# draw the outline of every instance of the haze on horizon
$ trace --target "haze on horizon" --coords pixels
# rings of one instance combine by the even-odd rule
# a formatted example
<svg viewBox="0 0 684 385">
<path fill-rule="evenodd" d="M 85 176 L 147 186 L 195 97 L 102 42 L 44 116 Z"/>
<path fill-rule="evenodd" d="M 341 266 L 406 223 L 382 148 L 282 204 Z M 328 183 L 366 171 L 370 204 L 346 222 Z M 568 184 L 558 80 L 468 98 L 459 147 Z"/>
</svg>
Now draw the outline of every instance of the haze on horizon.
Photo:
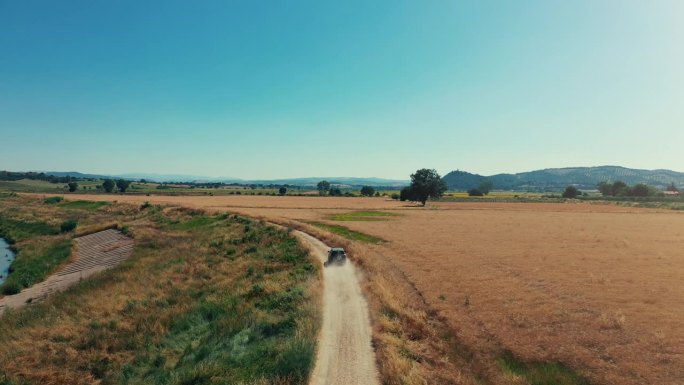
<svg viewBox="0 0 684 385">
<path fill-rule="evenodd" d="M 312 1 L 278 2 L 166 1 L 102 3 L 82 0 L 64 4 L 48 1 L 0 2 L 0 169 L 78 171 L 87 173 L 120 174 L 137 172 L 263 179 L 315 176 L 350 176 L 404 179 L 419 167 L 433 167 L 443 174 L 456 169 L 487 175 L 555 167 L 613 165 L 635 168 L 684 170 L 684 15 L 684 2 L 673 0 L 625 2 L 614 0 L 564 2 L 522 1 L 467 2 L 463 1 L 357 1 L 329 4 Z"/>
</svg>

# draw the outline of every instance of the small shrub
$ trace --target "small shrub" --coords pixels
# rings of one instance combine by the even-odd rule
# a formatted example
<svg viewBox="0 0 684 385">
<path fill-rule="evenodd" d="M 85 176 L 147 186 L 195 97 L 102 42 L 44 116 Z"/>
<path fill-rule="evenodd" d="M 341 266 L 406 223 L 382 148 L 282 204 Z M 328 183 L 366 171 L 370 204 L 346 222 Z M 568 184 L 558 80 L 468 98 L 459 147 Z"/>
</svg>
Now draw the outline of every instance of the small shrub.
<svg viewBox="0 0 684 385">
<path fill-rule="evenodd" d="M 149 201 L 145 201 L 140 207 L 140 209 L 141 211 L 146 209 L 152 207 L 152 205 Z"/>
<path fill-rule="evenodd" d="M 261 284 L 256 283 L 252 285 L 249 295 L 255 297 L 259 296 L 265 292 L 265 290 Z"/>
<path fill-rule="evenodd" d="M 573 199 L 571 198 L 576 198 L 580 193 L 576 187 L 571 185 L 569 187 L 568 185 L 562 195 L 563 198 L 568 198 Z"/>
<path fill-rule="evenodd" d="M 2 293 L 5 295 L 12 295 L 17 294 L 21 291 L 22 287 L 19 282 L 15 281 L 7 281 L 2 287 Z"/>
<path fill-rule="evenodd" d="M 224 244 L 224 240 L 222 239 L 216 239 L 218 240 L 214 240 L 210 241 L 209 246 L 212 248 L 222 248 Z"/>
<path fill-rule="evenodd" d="M 70 232 L 76 229 L 77 225 L 78 225 L 78 221 L 74 219 L 64 221 L 60 226 L 60 229 L 62 233 Z"/>
<path fill-rule="evenodd" d="M 485 194 L 478 189 L 471 189 L 467 191 L 467 192 L 469 196 L 482 196 Z"/>
<path fill-rule="evenodd" d="M 248 254 L 257 252 L 257 250 L 258 250 L 256 246 L 252 246 L 248 247 L 244 252 Z"/>
<path fill-rule="evenodd" d="M 49 197 L 44 199 L 44 203 L 47 204 L 55 204 L 60 202 L 63 201 L 63 197 L 59 196 L 52 196 L 54 197 Z"/>
</svg>

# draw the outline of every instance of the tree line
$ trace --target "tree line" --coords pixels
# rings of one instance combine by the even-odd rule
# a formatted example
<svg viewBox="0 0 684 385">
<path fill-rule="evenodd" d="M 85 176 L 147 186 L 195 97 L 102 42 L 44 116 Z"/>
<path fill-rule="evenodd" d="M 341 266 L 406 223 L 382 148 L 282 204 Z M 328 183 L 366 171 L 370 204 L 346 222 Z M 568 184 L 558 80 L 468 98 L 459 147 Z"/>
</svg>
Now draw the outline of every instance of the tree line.
<svg viewBox="0 0 684 385">
<path fill-rule="evenodd" d="M 419 202 L 424 206 L 428 199 L 440 198 L 447 190 L 447 186 L 438 173 L 433 169 L 420 169 L 410 175 L 411 180 L 411 184 L 403 188 L 398 195 L 393 194 L 392 198 L 404 201 L 410 201 Z M 323 180 L 316 185 L 320 196 L 343 196 L 341 189 L 337 186 L 333 186 L 330 182 Z M 359 191 L 362 196 L 380 196 L 380 192 L 375 190 L 372 186 L 363 186 Z"/>
<path fill-rule="evenodd" d="M 632 186 L 628 185 L 622 181 L 616 181 L 612 183 L 605 181 L 598 183 L 597 187 L 598 191 L 605 197 L 645 197 L 662 195 L 662 192 L 657 188 L 643 183 L 639 183 Z M 563 198 L 575 198 L 581 195 L 581 192 L 574 186 L 571 185 L 566 187 L 566 188 L 562 195 Z M 672 183 L 665 189 L 668 191 L 678 192 L 680 190 Z"/>
<path fill-rule="evenodd" d="M 342 190 L 338 186 L 334 186 L 329 182 L 326 179 L 317 183 L 317 190 L 321 196 L 327 195 L 334 196 L 342 196 L 343 194 Z M 362 186 L 359 192 L 362 196 L 370 197 L 375 195 L 376 196 L 380 196 L 379 192 L 378 192 L 371 186 Z"/>
<path fill-rule="evenodd" d="M 46 174 L 42 172 L 22 172 L 0 171 L 0 180 L 11 181 L 15 181 L 23 179 L 39 180 L 46 181 L 52 183 L 67 183 L 80 179 L 75 177 L 69 176 L 64 176 L 60 177 Z"/>
<path fill-rule="evenodd" d="M 98 189 L 101 189 L 108 193 L 113 192 L 115 187 L 117 188 L 120 193 L 125 193 L 130 186 L 131 185 L 131 181 L 123 179 L 114 180 L 110 179 L 105 179 L 101 185 L 97 186 Z M 77 191 L 79 184 L 75 181 L 67 183 L 68 191 L 73 192 Z"/>
</svg>

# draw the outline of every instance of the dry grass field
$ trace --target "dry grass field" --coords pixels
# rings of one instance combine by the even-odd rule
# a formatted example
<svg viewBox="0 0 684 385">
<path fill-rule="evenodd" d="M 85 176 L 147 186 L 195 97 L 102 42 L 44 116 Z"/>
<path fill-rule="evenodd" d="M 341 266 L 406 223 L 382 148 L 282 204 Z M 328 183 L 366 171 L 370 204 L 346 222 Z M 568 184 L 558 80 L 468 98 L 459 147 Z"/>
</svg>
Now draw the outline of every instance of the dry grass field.
<svg viewBox="0 0 684 385">
<path fill-rule="evenodd" d="M 425 378 L 430 383 L 475 383 L 483 379 L 488 383 L 534 383 L 509 365 L 507 356 L 524 363 L 557 362 L 568 366 L 594 384 L 684 384 L 684 358 L 684 212 L 650 210 L 595 204 L 440 203 L 423 208 L 379 198 L 235 197 L 163 197 L 117 196 L 110 198 L 123 201 L 170 203 L 237 212 L 278 221 L 319 222 L 343 226 L 387 241 L 380 244 L 346 243 L 366 273 L 366 288 L 372 308 L 380 369 L 387 383 L 418 383 Z M 379 210 L 396 214 L 373 219 L 331 216 L 359 210 Z M 85 196 L 74 198 L 103 200 L 103 196 Z"/>
<path fill-rule="evenodd" d="M 308 378 L 315 356 L 316 336 L 319 328 L 321 283 L 319 271 L 309 253 L 287 232 L 242 216 L 208 213 L 188 208 L 114 204 L 102 205 L 79 201 L 55 202 L 12 196 L 0 197 L 0 219 L 4 219 L 4 228 L 17 242 L 17 261 L 27 258 L 30 244 L 47 243 L 50 239 L 76 236 L 113 220 L 135 243 L 132 254 L 126 261 L 111 269 L 91 276 L 39 302 L 19 308 L 5 308 L 0 323 L 0 385 L 208 384 L 264 385 L 269 384 L 301 384 Z M 75 233 L 44 235 L 25 234 L 45 221 L 46 226 L 63 217 L 80 219 Z M 45 260 L 42 252 L 33 259 Z"/>
</svg>

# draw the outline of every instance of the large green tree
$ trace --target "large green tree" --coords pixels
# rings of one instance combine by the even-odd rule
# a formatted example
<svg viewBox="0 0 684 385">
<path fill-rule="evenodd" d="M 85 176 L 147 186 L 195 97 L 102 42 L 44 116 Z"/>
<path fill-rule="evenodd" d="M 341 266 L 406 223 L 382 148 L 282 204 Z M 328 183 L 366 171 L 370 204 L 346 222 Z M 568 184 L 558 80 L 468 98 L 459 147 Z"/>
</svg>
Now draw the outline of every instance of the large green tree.
<svg viewBox="0 0 684 385">
<path fill-rule="evenodd" d="M 629 190 L 629 195 L 631 196 L 642 197 L 646 197 L 652 194 L 650 192 L 649 186 L 648 186 L 644 184 L 637 184 Z"/>
<path fill-rule="evenodd" d="M 439 174 L 433 169 L 420 169 L 411 175 L 410 195 L 412 200 L 421 202 L 424 207 L 429 198 L 437 198 L 442 196 L 447 189 L 445 182 L 441 178 Z"/>
<path fill-rule="evenodd" d="M 115 186 L 115 182 L 114 181 L 110 179 L 106 179 L 102 184 L 102 186 L 105 191 L 105 192 L 110 193 L 112 192 Z"/>
<path fill-rule="evenodd" d="M 617 181 L 613 183 L 612 188 L 612 195 L 615 196 L 628 196 L 630 193 L 629 188 L 627 184 L 621 181 Z"/>
<path fill-rule="evenodd" d="M 116 181 L 116 185 L 117 187 L 121 193 L 125 193 L 128 188 L 129 187 L 131 182 L 127 180 L 123 179 L 120 179 Z"/>
<path fill-rule="evenodd" d="M 574 186 L 572 185 L 568 185 L 562 195 L 563 198 L 576 198 L 580 193 L 578 189 Z"/>
<path fill-rule="evenodd" d="M 330 184 L 328 181 L 322 180 L 324 181 L 320 181 L 317 185 L 318 190 L 320 195 L 325 195 L 330 189 Z"/>
<path fill-rule="evenodd" d="M 369 186 L 363 186 L 360 191 L 361 195 L 371 197 L 369 196 L 373 196 L 375 193 L 375 191 L 373 187 Z"/>
<path fill-rule="evenodd" d="M 600 182 L 597 186 L 597 189 L 600 191 L 603 196 L 608 196 L 612 195 L 612 185 L 606 181 L 602 181 L 604 182 Z"/>
<path fill-rule="evenodd" d="M 479 183 L 477 189 L 485 195 L 489 194 L 493 187 L 493 182 L 488 179 L 486 179 Z"/>
<path fill-rule="evenodd" d="M 406 186 L 400 190 L 399 199 L 402 201 L 411 201 L 415 200 L 413 192 L 410 186 Z"/>
</svg>

